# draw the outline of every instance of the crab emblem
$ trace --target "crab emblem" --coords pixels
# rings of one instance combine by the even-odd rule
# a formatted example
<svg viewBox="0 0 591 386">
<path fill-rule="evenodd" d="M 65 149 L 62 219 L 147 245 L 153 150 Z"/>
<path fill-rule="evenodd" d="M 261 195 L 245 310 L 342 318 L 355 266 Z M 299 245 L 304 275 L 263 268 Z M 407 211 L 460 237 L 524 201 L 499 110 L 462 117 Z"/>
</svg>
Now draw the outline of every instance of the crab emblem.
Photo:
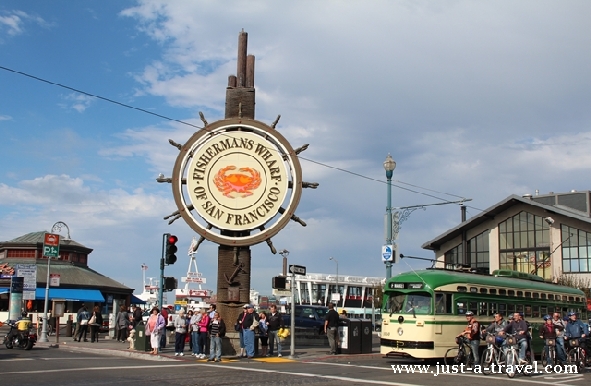
<svg viewBox="0 0 591 386">
<path fill-rule="evenodd" d="M 231 198 L 231 194 L 234 192 L 242 195 L 243 198 L 253 194 L 252 190 L 258 188 L 261 183 L 260 173 L 252 168 L 240 168 L 239 171 L 244 173 L 237 173 L 227 174 L 228 171 L 237 169 L 235 166 L 228 166 L 219 170 L 214 178 L 214 182 L 219 191 L 223 193 L 224 196 Z"/>
</svg>

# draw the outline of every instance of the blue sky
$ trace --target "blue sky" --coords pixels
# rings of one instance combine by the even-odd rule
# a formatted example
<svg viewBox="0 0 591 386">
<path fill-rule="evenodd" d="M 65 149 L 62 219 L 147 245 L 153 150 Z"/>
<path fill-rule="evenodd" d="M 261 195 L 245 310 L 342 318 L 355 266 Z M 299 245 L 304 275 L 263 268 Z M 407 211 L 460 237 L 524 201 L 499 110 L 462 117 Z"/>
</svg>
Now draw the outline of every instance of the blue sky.
<svg viewBox="0 0 591 386">
<path fill-rule="evenodd" d="M 235 74 L 238 34 L 243 28 L 249 34 L 248 53 L 255 55 L 256 119 L 270 123 L 281 113 L 278 129 L 295 147 L 310 143 L 302 161 L 304 181 L 320 182 L 318 190 L 305 190 L 296 214 L 308 223 L 306 228 L 292 222 L 272 240 L 277 248 L 290 250 L 290 262 L 308 267 L 309 272 L 333 272 L 336 266 L 329 256 L 339 259 L 339 274 L 377 276 L 386 274 L 379 254 L 384 240 L 386 188 L 382 163 L 389 152 L 398 163 L 393 178 L 393 207 L 432 204 L 467 198 L 469 218 L 511 194 L 589 189 L 591 130 L 591 36 L 588 25 L 591 3 L 584 1 L 439 1 L 322 1 L 275 2 L 263 1 L 4 1 L 0 2 L 0 114 L 0 133 L 4 142 L 0 154 L 0 240 L 8 240 L 32 231 L 49 230 L 57 220 L 67 223 L 75 240 L 93 249 L 89 266 L 133 288 L 141 288 L 141 263 L 149 265 L 148 276 L 157 276 L 162 232 L 177 234 L 182 257 L 166 274 L 183 276 L 189 264 L 185 252 L 194 234 L 181 219 L 169 226 L 162 218 L 176 210 L 170 186 L 154 181 L 160 172 L 170 177 L 177 153 L 167 139 L 183 143 L 193 134 L 193 127 L 111 103 L 6 70 L 18 71 L 200 127 L 199 110 L 212 122 L 223 117 L 227 75 Z M 402 254 L 432 258 L 433 254 L 419 246 L 460 222 L 460 207 L 452 204 L 415 211 L 403 224 L 398 241 Z M 253 289 L 270 293 L 270 277 L 281 271 L 281 258 L 262 245 L 253 246 Z M 216 289 L 217 246 L 207 241 L 199 248 L 198 264 L 211 289 Z M 416 261 L 397 264 L 393 273 L 426 266 Z"/>
</svg>

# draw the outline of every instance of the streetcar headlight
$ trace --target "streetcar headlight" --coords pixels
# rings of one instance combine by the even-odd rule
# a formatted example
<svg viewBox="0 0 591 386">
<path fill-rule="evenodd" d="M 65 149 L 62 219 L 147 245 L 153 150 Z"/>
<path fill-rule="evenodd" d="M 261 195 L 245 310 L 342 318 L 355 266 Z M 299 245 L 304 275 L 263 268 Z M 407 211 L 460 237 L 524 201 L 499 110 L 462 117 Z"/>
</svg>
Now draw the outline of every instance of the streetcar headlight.
<svg viewBox="0 0 591 386">
<path fill-rule="evenodd" d="M 401 336 L 403 335 L 403 328 L 401 327 L 399 327 L 397 331 L 398 335 Z"/>
</svg>

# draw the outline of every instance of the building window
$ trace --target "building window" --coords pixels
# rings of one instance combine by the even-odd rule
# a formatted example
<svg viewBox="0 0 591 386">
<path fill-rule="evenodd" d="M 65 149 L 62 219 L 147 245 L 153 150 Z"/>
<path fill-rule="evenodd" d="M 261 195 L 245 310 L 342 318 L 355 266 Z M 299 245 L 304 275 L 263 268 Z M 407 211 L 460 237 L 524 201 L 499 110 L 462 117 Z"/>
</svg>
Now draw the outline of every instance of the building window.
<svg viewBox="0 0 591 386">
<path fill-rule="evenodd" d="M 499 224 L 499 268 L 539 275 L 548 280 L 552 279 L 552 272 L 550 256 L 549 235 L 549 227 L 542 217 L 536 215 L 523 211 L 507 219 Z"/>
<path fill-rule="evenodd" d="M 564 225 L 561 226 L 562 243 L 562 252 L 563 272 L 568 273 L 591 272 L 591 233 L 586 232 L 581 230 Z"/>
<path fill-rule="evenodd" d="M 468 262 L 465 263 L 470 266 L 471 269 L 484 273 L 489 273 L 489 244 L 488 235 L 489 231 L 488 230 L 472 238 L 467 241 L 467 254 Z M 465 264 L 463 260 L 463 250 L 462 243 L 445 253 L 445 263 L 446 269 L 454 269 L 458 266 L 462 266 Z"/>
</svg>

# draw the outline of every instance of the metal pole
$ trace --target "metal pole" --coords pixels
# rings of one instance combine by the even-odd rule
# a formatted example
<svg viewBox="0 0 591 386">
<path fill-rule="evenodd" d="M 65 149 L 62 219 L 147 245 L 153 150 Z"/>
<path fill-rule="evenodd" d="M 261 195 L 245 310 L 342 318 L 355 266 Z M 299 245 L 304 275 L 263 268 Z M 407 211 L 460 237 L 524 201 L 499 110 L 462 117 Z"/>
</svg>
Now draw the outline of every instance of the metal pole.
<svg viewBox="0 0 591 386">
<path fill-rule="evenodd" d="M 49 292 L 50 270 L 50 262 L 52 258 L 48 257 L 47 272 L 45 295 L 44 313 L 41 336 L 38 342 L 49 342 L 48 337 L 48 314 Z"/>
<path fill-rule="evenodd" d="M 392 218 L 391 195 L 391 181 L 393 173 L 393 170 L 386 170 L 387 184 L 387 205 L 386 209 L 387 211 L 386 215 L 387 219 L 386 232 L 386 245 L 392 245 Z M 386 263 L 386 280 L 392 277 L 392 261 L 395 257 L 393 255 Z M 394 251 L 391 252 L 394 254 Z"/>
<path fill-rule="evenodd" d="M 339 287 L 339 274 L 338 265 L 338 261 L 339 260 L 335 259 L 336 265 L 336 288 L 338 296 L 337 305 L 337 313 L 338 311 L 338 304 L 340 300 L 341 302 L 341 297 Z"/>
<path fill-rule="evenodd" d="M 295 275 L 296 274 L 292 273 L 291 297 L 291 331 L 290 338 L 291 336 L 290 345 L 290 358 L 295 358 Z"/>
<path fill-rule="evenodd" d="M 163 293 L 164 285 L 163 287 L 164 277 L 165 253 L 167 252 L 165 251 L 166 245 L 166 241 L 169 235 L 170 234 L 163 234 L 162 251 L 160 263 L 160 270 L 159 291 L 159 295 L 158 306 L 162 311 L 163 303 Z"/>
</svg>

